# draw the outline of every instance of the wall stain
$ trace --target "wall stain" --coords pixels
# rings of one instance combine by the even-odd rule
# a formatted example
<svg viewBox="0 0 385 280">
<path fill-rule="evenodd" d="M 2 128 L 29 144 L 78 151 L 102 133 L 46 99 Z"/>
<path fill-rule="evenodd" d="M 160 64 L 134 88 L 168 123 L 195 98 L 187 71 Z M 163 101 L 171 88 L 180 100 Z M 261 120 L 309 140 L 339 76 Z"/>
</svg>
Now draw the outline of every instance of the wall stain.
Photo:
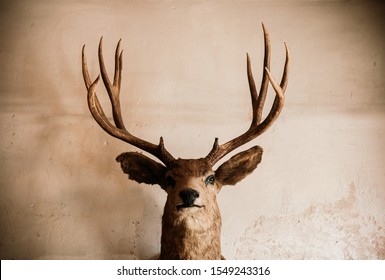
<svg viewBox="0 0 385 280">
<path fill-rule="evenodd" d="M 239 242 L 235 257 L 237 259 L 385 259 L 385 227 L 372 215 L 366 214 L 359 210 L 358 204 L 362 198 L 358 194 L 353 182 L 345 196 L 333 203 L 315 203 L 299 214 L 293 215 L 268 217 L 262 216 L 256 219 L 245 231 Z"/>
</svg>

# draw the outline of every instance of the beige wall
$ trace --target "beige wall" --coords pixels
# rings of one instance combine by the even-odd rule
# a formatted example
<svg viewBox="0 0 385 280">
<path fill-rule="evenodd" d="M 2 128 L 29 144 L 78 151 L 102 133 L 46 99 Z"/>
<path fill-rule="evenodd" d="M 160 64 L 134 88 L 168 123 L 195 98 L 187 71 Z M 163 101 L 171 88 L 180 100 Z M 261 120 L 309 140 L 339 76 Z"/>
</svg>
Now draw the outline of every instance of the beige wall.
<svg viewBox="0 0 385 280">
<path fill-rule="evenodd" d="M 262 67 L 262 34 L 260 22 L 264 22 L 270 31 L 272 46 L 272 73 L 280 79 L 284 58 L 284 41 L 288 43 L 292 54 L 292 64 L 285 108 L 277 123 L 263 136 L 246 146 L 261 145 L 265 151 L 262 163 L 254 173 L 235 187 L 224 188 L 218 197 L 223 218 L 222 246 L 224 255 L 230 259 L 359 259 L 385 259 L 385 78 L 384 4 L 379 1 L 88 1 L 6 1 L 2 0 L 0 6 L 0 113 L 1 117 L 0 258 L 141 259 L 151 257 L 159 252 L 161 218 L 165 195 L 157 186 L 139 185 L 127 179 L 114 159 L 121 152 L 135 149 L 112 138 L 101 130 L 91 117 L 86 104 L 86 94 L 81 75 L 81 47 L 85 43 L 92 77 L 97 75 L 97 43 L 103 34 L 107 66 L 112 69 L 115 44 L 121 37 L 124 54 L 122 105 L 127 126 L 135 134 L 154 142 L 162 135 L 169 150 L 177 157 L 202 157 L 209 151 L 216 136 L 223 143 L 247 129 L 250 121 L 250 104 L 245 67 L 245 52 L 250 53 L 258 83 Z M 104 93 L 100 82 L 100 96 Z M 105 97 L 102 104 L 109 106 Z"/>
</svg>

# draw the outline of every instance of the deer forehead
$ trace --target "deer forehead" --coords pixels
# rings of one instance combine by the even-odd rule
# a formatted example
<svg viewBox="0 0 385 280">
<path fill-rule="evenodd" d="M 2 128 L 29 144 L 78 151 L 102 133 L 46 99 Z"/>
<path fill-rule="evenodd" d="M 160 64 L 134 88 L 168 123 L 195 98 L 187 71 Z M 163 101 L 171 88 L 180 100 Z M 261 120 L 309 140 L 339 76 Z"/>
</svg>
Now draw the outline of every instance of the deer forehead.
<svg viewBox="0 0 385 280">
<path fill-rule="evenodd" d="M 199 159 L 177 159 L 168 169 L 166 173 L 166 177 L 171 176 L 175 181 L 184 180 L 191 178 L 198 178 L 207 176 L 214 173 L 211 166 L 206 159 L 203 158 Z"/>
</svg>

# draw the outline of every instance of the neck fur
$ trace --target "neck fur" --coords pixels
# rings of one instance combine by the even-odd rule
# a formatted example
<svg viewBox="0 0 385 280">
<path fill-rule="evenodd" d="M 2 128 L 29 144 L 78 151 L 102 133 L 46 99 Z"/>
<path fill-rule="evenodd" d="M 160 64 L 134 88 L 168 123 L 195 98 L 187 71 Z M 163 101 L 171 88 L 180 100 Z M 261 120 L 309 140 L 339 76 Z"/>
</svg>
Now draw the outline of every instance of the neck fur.
<svg viewBox="0 0 385 280">
<path fill-rule="evenodd" d="M 221 259 L 220 239 L 221 227 L 221 220 L 219 212 L 214 213 L 213 217 L 210 219 L 201 220 L 192 216 L 187 216 L 181 219 L 170 218 L 165 212 L 163 216 L 162 223 L 161 252 L 160 259 L 187 260 L 199 259 L 202 260 L 206 259 L 209 260 Z"/>
</svg>

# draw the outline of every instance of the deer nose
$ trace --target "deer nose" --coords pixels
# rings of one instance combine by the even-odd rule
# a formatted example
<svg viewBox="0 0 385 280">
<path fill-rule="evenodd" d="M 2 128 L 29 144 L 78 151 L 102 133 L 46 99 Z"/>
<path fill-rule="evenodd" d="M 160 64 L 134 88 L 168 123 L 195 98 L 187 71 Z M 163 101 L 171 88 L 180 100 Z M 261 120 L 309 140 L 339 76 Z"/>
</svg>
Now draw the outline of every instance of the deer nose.
<svg viewBox="0 0 385 280">
<path fill-rule="evenodd" d="M 183 202 L 183 204 L 187 205 L 189 206 L 194 204 L 195 199 L 199 197 L 199 193 L 196 190 L 192 189 L 189 188 L 189 189 L 182 190 L 179 194 L 179 195 Z"/>
</svg>

